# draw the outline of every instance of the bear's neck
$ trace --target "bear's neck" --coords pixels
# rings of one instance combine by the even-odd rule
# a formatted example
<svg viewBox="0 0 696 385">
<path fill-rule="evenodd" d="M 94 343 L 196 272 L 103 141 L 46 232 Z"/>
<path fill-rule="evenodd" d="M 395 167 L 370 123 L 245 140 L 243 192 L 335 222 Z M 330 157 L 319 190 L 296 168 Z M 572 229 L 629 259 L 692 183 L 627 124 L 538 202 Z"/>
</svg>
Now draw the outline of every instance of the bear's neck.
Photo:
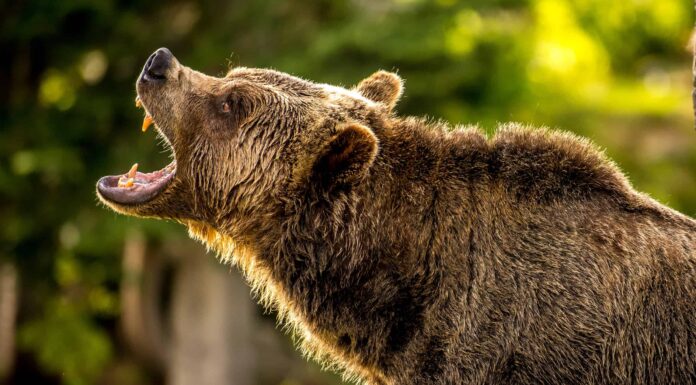
<svg viewBox="0 0 696 385">
<path fill-rule="evenodd" d="M 422 333 L 434 308 L 443 306 L 435 293 L 443 289 L 439 272 L 444 261 L 437 258 L 441 240 L 435 238 L 444 216 L 457 216 L 468 211 L 468 206 L 473 200 L 465 193 L 460 192 L 456 198 L 446 197 L 448 203 L 457 207 L 457 212 L 447 212 L 442 202 L 441 179 L 442 157 L 433 137 L 382 132 L 380 138 L 380 154 L 367 180 L 356 189 L 327 199 L 303 199 L 280 226 L 282 230 L 258 250 L 257 262 L 245 269 L 252 282 L 303 337 L 307 350 L 321 358 L 329 357 L 349 366 L 347 370 L 364 376 L 364 371 L 383 373 L 405 354 L 420 354 L 409 348 L 416 338 L 430 338 Z M 468 223 L 458 223 L 458 231 L 468 235 Z M 458 237 L 458 242 L 466 243 L 467 237 Z M 466 244 L 450 246 L 466 249 Z"/>
</svg>

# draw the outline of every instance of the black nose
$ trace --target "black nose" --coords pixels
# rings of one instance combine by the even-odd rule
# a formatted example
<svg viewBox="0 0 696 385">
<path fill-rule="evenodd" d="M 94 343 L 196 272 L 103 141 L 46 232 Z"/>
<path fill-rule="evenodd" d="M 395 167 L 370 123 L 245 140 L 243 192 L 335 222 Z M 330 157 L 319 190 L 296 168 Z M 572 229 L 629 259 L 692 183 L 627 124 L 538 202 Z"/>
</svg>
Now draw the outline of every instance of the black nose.
<svg viewBox="0 0 696 385">
<path fill-rule="evenodd" d="M 168 70 L 172 62 L 173 54 L 166 48 L 159 48 L 149 57 L 144 66 L 142 74 L 142 79 L 148 81 L 161 81 L 166 79 L 167 70 Z"/>
</svg>

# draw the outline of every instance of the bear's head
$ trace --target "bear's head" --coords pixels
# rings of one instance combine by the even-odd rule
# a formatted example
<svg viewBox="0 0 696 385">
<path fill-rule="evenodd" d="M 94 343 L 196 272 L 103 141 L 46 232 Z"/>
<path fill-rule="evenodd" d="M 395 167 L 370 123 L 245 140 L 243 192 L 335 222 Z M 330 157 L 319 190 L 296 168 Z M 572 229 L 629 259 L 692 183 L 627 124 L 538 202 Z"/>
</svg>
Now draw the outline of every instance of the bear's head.
<svg viewBox="0 0 696 385">
<path fill-rule="evenodd" d="M 146 110 L 145 128 L 151 120 L 160 135 L 171 149 L 174 161 L 163 169 L 148 174 L 132 170 L 127 174 L 102 177 L 97 184 L 97 193 L 101 201 L 116 211 L 129 215 L 172 219 L 187 223 L 204 223 L 218 230 L 237 225 L 244 219 L 248 223 L 272 217 L 287 204 L 288 199 L 300 199 L 304 196 L 329 196 L 353 189 L 361 183 L 369 173 L 380 147 L 375 126 L 384 126 L 402 92 L 402 81 L 396 74 L 382 71 L 373 74 L 351 90 L 307 81 L 281 72 L 265 69 L 233 68 L 225 77 L 211 77 L 181 65 L 168 49 L 160 48 L 149 57 L 136 83 L 138 97 L 135 102 Z"/>
</svg>

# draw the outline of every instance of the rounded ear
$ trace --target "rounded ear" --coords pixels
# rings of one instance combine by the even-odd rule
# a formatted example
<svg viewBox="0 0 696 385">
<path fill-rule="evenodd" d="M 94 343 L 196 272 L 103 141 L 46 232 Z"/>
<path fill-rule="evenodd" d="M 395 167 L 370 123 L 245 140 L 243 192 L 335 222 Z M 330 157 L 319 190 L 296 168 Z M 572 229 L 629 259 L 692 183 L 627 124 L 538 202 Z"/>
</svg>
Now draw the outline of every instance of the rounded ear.
<svg viewBox="0 0 696 385">
<path fill-rule="evenodd" d="M 381 70 L 373 74 L 369 77 L 361 81 L 355 90 L 368 99 L 384 105 L 391 111 L 401 97 L 403 90 L 403 80 L 397 74 Z"/>
<path fill-rule="evenodd" d="M 311 178 L 314 182 L 318 182 L 325 188 L 329 189 L 339 186 L 349 186 L 360 182 L 366 175 L 378 152 L 378 139 L 369 128 L 359 124 L 351 123 L 339 128 L 336 134 L 331 137 L 324 145 L 320 151 L 312 167 Z"/>
</svg>

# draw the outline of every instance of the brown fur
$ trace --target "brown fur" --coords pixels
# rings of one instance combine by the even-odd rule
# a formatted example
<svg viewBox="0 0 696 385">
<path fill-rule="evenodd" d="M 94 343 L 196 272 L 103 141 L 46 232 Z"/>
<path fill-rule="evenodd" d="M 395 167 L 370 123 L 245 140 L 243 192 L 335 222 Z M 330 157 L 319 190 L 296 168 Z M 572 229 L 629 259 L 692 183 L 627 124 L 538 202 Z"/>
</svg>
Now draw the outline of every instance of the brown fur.
<svg viewBox="0 0 696 385">
<path fill-rule="evenodd" d="M 265 305 L 276 308 L 286 324 L 300 337 L 303 350 L 353 378 L 375 384 L 681 384 L 696 382 L 696 222 L 634 191 L 617 167 L 588 141 L 569 134 L 508 124 L 489 139 L 475 127 L 453 127 L 420 119 L 397 117 L 391 112 L 401 93 L 401 80 L 394 74 L 379 72 L 351 91 L 312 83 L 272 70 L 235 68 L 224 78 L 209 77 L 175 63 L 167 84 L 157 91 L 139 89 L 140 97 L 174 151 L 178 166 L 175 182 L 163 193 L 148 203 L 132 206 L 105 202 L 117 211 L 131 215 L 172 218 L 188 225 L 191 234 L 241 268 Z M 234 111 L 223 114 L 218 105 L 228 100 Z"/>
</svg>

